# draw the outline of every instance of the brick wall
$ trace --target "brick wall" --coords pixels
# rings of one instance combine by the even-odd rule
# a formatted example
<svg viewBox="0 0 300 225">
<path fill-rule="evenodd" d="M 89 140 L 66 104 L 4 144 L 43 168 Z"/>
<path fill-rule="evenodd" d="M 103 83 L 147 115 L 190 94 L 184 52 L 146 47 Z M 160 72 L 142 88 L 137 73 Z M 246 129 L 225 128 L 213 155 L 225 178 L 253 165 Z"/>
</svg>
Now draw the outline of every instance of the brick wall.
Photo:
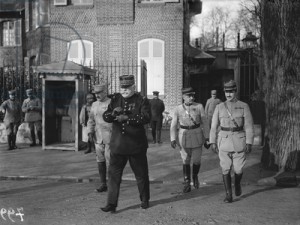
<svg viewBox="0 0 300 225">
<path fill-rule="evenodd" d="M 125 0 L 120 4 L 113 4 L 109 3 L 110 7 L 100 7 L 104 4 L 108 4 L 106 0 L 94 0 L 94 6 L 69 6 L 59 7 L 53 6 L 53 0 L 50 6 L 51 15 L 50 19 L 51 39 L 51 62 L 55 62 L 65 60 L 67 56 L 67 42 L 80 38 L 94 42 L 94 61 L 137 61 L 137 45 L 138 41 L 146 38 L 156 38 L 165 41 L 165 98 L 166 110 L 169 111 L 176 105 L 181 103 L 182 72 L 183 38 L 183 9 L 182 0 L 180 3 L 152 4 L 142 4 L 132 0 Z M 103 8 L 110 9 L 110 12 L 99 16 Z M 118 15 L 111 15 L 115 12 Z M 120 18 L 123 14 L 125 18 Z M 123 13 L 117 13 L 123 10 Z"/>
</svg>

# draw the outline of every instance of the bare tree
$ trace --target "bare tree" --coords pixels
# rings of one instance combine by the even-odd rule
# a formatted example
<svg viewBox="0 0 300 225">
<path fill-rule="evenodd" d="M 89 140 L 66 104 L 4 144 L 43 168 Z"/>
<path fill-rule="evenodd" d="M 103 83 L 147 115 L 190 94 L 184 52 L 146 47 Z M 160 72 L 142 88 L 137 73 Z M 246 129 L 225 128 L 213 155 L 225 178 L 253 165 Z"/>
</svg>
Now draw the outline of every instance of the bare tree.
<svg viewBox="0 0 300 225">
<path fill-rule="evenodd" d="M 231 13 L 230 9 L 228 8 L 220 7 L 216 7 L 212 9 L 211 9 L 208 14 L 207 16 L 201 18 L 200 20 L 194 21 L 193 25 L 198 26 L 201 31 L 201 43 L 204 49 L 208 48 L 209 47 L 221 46 L 223 42 L 223 33 L 226 36 L 225 43 L 226 46 L 230 45 L 232 38 L 231 26 L 233 21 L 230 15 Z"/>
<path fill-rule="evenodd" d="M 300 2 L 292 0 L 261 0 L 262 30 L 263 57 L 265 74 L 263 91 L 265 94 L 265 99 L 267 110 L 267 140 L 264 150 L 263 162 L 269 166 L 276 165 L 280 171 L 289 170 L 287 171 L 299 169 L 300 161 L 299 157 L 300 147 L 300 65 L 299 61 L 300 57 Z"/>
</svg>

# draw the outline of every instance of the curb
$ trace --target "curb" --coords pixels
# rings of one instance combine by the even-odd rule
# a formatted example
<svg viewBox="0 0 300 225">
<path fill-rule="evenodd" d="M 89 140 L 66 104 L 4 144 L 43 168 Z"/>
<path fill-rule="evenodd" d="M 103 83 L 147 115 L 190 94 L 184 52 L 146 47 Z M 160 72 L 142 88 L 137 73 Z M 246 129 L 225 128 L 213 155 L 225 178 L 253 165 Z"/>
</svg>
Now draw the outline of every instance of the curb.
<svg viewBox="0 0 300 225">
<path fill-rule="evenodd" d="M 89 183 L 101 180 L 98 178 L 81 178 L 69 176 L 0 176 L 0 180 L 46 180 L 61 181 L 77 183 Z M 165 182 L 158 180 L 150 180 L 150 183 L 153 184 L 162 184 Z M 136 182 L 136 179 L 126 178 L 121 179 L 124 181 L 131 181 Z"/>
</svg>

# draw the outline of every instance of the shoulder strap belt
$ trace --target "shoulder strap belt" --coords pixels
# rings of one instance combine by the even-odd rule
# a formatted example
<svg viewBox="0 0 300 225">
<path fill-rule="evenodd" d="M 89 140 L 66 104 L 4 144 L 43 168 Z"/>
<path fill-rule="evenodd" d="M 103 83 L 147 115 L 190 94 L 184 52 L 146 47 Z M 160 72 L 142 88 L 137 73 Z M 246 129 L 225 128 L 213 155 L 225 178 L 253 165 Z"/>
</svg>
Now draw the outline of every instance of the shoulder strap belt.
<svg viewBox="0 0 300 225">
<path fill-rule="evenodd" d="M 239 127 L 237 123 L 234 118 L 233 118 L 231 113 L 230 112 L 226 103 L 225 101 L 224 103 L 225 107 L 229 115 L 229 116 L 234 124 L 237 128 Z"/>
</svg>

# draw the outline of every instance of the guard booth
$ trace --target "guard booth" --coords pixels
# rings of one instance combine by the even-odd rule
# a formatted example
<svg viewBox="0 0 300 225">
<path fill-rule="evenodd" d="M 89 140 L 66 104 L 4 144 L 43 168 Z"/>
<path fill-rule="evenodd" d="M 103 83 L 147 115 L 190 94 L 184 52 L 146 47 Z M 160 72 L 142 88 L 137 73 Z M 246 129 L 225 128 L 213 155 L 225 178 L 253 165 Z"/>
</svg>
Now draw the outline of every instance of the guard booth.
<svg viewBox="0 0 300 225">
<path fill-rule="evenodd" d="M 79 140 L 81 140 L 81 127 L 79 123 L 79 116 L 82 105 L 85 103 L 85 97 L 88 92 L 89 81 L 94 74 L 95 76 L 96 70 L 80 65 L 70 61 L 61 61 L 63 62 L 42 65 L 36 67 L 35 72 L 37 72 L 42 81 L 42 131 L 43 135 L 42 148 L 44 150 L 50 149 L 69 150 L 79 151 Z"/>
</svg>

